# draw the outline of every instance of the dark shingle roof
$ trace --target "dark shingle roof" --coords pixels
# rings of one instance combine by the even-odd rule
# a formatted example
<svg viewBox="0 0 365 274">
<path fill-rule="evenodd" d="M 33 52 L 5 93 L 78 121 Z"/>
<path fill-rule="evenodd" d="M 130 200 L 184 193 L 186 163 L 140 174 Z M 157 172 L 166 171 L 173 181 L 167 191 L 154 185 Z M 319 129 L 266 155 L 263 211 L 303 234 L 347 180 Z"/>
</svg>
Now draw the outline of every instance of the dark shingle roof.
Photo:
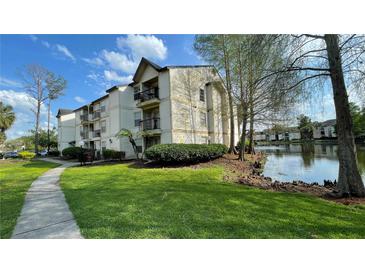
<svg viewBox="0 0 365 274">
<path fill-rule="evenodd" d="M 321 123 L 321 126 L 324 127 L 331 126 L 335 126 L 336 124 L 336 119 L 329 119 L 331 120 L 327 120 Z"/>
<path fill-rule="evenodd" d="M 69 109 L 59 109 L 56 117 L 58 118 L 63 115 L 69 114 L 73 112 L 73 110 Z"/>
</svg>

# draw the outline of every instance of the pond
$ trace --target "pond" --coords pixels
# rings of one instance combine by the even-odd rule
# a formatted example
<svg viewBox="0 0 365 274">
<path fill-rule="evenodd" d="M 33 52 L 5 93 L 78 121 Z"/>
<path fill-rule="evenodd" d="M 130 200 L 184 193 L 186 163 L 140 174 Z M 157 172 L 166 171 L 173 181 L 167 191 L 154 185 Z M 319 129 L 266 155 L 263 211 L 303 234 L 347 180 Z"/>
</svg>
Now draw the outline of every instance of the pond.
<svg viewBox="0 0 365 274">
<path fill-rule="evenodd" d="M 337 180 L 339 163 L 338 162 L 337 152 L 338 146 L 335 144 L 292 144 L 288 145 L 266 146 L 260 146 L 256 147 L 256 151 L 262 151 L 266 153 L 268 157 L 262 175 L 270 177 L 274 180 L 286 182 L 296 180 L 300 180 L 309 183 L 318 182 L 319 184 L 323 184 L 323 180 Z M 361 174 L 364 182 L 365 182 L 365 145 L 357 145 L 359 168 Z"/>
</svg>

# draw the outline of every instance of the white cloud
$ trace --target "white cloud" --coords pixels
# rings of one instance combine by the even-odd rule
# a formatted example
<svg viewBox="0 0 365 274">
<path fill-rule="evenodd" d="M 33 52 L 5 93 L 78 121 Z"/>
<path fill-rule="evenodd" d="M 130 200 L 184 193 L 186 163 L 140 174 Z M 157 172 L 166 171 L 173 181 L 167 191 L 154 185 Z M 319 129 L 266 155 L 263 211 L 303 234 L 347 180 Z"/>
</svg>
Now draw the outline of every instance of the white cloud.
<svg viewBox="0 0 365 274">
<path fill-rule="evenodd" d="M 125 37 L 117 37 L 117 45 L 119 49 L 124 50 L 130 51 L 135 61 L 139 62 L 140 58 L 144 57 L 156 60 L 164 60 L 167 56 L 167 48 L 164 44 L 162 40 L 153 35 L 128 35 Z"/>
<path fill-rule="evenodd" d="M 132 80 L 132 75 L 126 76 L 121 76 L 119 75 L 114 71 L 105 70 L 104 73 L 104 77 L 105 75 L 106 80 L 111 81 L 115 81 L 121 83 L 119 84 L 123 84 L 130 83 Z"/>
<path fill-rule="evenodd" d="M 102 50 L 101 55 L 112 69 L 120 70 L 124 72 L 130 73 L 134 71 L 137 65 L 133 60 L 129 59 L 126 55 L 113 51 Z"/>
<path fill-rule="evenodd" d="M 27 93 L 23 92 L 17 92 L 13 90 L 0 90 L 0 101 L 13 107 L 15 113 L 16 119 L 13 125 L 10 129 L 6 131 L 7 138 L 10 139 L 16 138 L 28 133 L 29 129 L 34 129 L 35 121 L 35 116 L 32 111 L 35 107 L 35 99 L 31 98 Z M 46 128 L 47 124 L 47 109 L 45 105 L 41 105 L 41 111 L 40 120 L 42 128 Z M 51 112 L 51 127 L 56 126 L 56 119 Z"/>
<path fill-rule="evenodd" d="M 126 73 L 133 73 L 136 69 L 142 57 L 157 61 L 166 59 L 167 55 L 167 48 L 161 39 L 159 39 L 153 35 L 126 35 L 128 36 L 119 37 L 115 40 L 120 51 L 116 51 L 104 49 L 99 53 L 97 57 L 89 58 L 83 58 L 84 61 L 92 65 L 103 66 L 107 69 L 117 70 Z"/>
<path fill-rule="evenodd" d="M 74 99 L 76 102 L 80 103 L 84 103 L 87 101 L 85 99 L 79 96 L 75 96 Z"/>
<path fill-rule="evenodd" d="M 45 41 L 41 41 L 41 44 L 46 47 L 49 48 L 51 47 L 49 46 L 51 46 L 49 42 Z"/>
<path fill-rule="evenodd" d="M 89 64 L 93 65 L 100 66 L 104 65 L 104 61 L 100 58 L 99 57 L 96 57 L 92 58 L 82 58 L 82 60 Z"/>
<path fill-rule="evenodd" d="M 18 88 L 22 87 L 22 84 L 19 82 L 5 78 L 1 76 L 0 77 L 0 86 L 2 86 L 14 88 Z"/>
<path fill-rule="evenodd" d="M 66 46 L 58 44 L 55 45 L 55 46 L 57 50 L 63 54 L 67 57 L 74 61 L 76 60 L 76 59 L 73 55 L 67 48 Z"/>
<path fill-rule="evenodd" d="M 87 78 L 91 79 L 95 81 L 98 81 L 99 77 L 99 75 L 94 72 L 91 72 L 91 73 L 87 75 Z"/>
<path fill-rule="evenodd" d="M 97 53 L 91 58 L 82 58 L 82 60 L 91 65 L 103 67 L 104 72 L 103 74 L 92 72 L 85 77 L 87 77 L 86 82 L 88 83 L 89 79 L 93 80 L 98 87 L 104 92 L 104 90 L 110 88 L 111 82 L 117 82 L 121 84 L 132 82 L 132 77 L 130 74 L 134 73 L 142 57 L 150 59 L 154 61 L 164 60 L 167 56 L 167 48 L 164 44 L 164 42 L 153 35 L 128 35 L 116 38 L 116 43 L 119 50 L 114 50 L 104 49 Z"/>
<path fill-rule="evenodd" d="M 36 42 L 38 39 L 38 37 L 34 35 L 29 35 L 30 39 L 34 42 Z"/>
</svg>

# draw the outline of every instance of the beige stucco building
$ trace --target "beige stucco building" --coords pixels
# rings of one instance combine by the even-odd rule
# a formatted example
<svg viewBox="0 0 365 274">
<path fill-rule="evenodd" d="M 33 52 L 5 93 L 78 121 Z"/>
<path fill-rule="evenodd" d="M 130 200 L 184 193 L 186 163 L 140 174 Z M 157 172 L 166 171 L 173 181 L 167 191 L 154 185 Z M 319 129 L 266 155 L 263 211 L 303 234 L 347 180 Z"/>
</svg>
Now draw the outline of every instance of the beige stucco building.
<svg viewBox="0 0 365 274">
<path fill-rule="evenodd" d="M 136 71 L 131 84 L 123 86 L 115 86 L 106 91 L 106 95 L 94 101 L 75 110 L 60 110 L 58 115 L 59 145 L 60 152 L 64 147 L 75 145 L 95 149 L 98 156 L 103 149 L 111 149 L 125 152 L 127 158 L 134 158 L 133 148 L 126 137 L 121 138 L 114 136 L 123 128 L 132 131 L 140 151 L 155 144 L 164 143 L 222 143 L 228 146 L 230 133 L 228 99 L 222 80 L 214 67 L 209 65 L 195 66 L 171 66 L 161 67 L 143 58 Z"/>
</svg>

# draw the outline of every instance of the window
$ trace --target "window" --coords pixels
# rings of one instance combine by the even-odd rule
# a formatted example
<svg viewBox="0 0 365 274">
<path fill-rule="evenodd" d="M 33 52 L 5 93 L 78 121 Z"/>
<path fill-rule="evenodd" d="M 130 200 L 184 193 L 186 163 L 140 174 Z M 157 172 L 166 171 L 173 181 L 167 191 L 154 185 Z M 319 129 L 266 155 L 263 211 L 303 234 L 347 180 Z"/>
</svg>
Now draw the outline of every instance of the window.
<svg viewBox="0 0 365 274">
<path fill-rule="evenodd" d="M 205 112 L 200 112 L 200 125 L 204 127 L 208 126 L 207 125 L 207 121 L 206 114 Z"/>
<path fill-rule="evenodd" d="M 140 126 L 141 118 L 141 112 L 134 112 L 134 117 L 135 127 L 139 127 Z"/>
<path fill-rule="evenodd" d="M 106 120 L 102 120 L 104 121 L 101 121 L 101 132 L 104 133 L 106 132 Z"/>
<path fill-rule="evenodd" d="M 204 89 L 200 89 L 200 101 L 205 102 L 205 93 Z"/>
<path fill-rule="evenodd" d="M 106 108 L 105 104 L 104 106 L 103 104 L 100 109 L 102 111 L 100 112 L 105 112 Z"/>
</svg>

